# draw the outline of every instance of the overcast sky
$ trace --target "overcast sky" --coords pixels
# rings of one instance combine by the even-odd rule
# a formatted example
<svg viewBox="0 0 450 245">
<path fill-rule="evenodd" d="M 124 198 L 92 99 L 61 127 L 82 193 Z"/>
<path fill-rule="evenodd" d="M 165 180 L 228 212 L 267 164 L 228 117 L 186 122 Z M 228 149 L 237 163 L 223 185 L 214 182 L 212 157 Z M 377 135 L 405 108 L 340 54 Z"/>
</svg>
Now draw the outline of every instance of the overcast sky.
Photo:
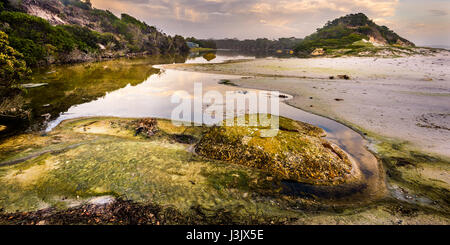
<svg viewBox="0 0 450 245">
<path fill-rule="evenodd" d="M 127 13 L 156 27 L 171 35 L 176 34 L 201 38 L 237 38 L 242 39 L 264 37 L 271 39 L 282 37 L 303 37 L 310 34 L 330 20 L 351 13 L 363 12 L 378 24 L 387 26 L 402 36 L 419 45 L 450 45 L 450 0 L 126 0 L 125 0 L 91 0 L 94 7 L 101 9 L 107 9 L 116 14 Z"/>
</svg>

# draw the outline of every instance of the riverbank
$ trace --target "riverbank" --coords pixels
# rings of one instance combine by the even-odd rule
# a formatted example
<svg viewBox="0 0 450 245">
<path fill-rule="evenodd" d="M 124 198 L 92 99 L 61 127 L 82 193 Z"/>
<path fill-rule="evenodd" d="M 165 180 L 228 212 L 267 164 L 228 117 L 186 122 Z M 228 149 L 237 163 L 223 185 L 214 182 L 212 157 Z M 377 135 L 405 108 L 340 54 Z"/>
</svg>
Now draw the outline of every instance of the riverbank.
<svg viewBox="0 0 450 245">
<path fill-rule="evenodd" d="M 293 95 L 293 99 L 286 102 L 294 107 L 336 120 L 358 131 L 371 142 L 368 147 L 374 152 L 383 164 L 388 178 L 388 187 L 393 197 L 418 205 L 429 203 L 439 203 L 440 209 L 449 211 L 450 169 L 449 121 L 450 109 L 450 73 L 447 68 L 450 58 L 448 50 L 431 56 L 413 56 L 401 58 L 355 58 L 275 59 L 271 58 L 251 60 L 232 61 L 224 64 L 192 64 L 166 65 L 165 68 L 211 73 L 241 75 L 247 77 L 227 81 L 228 83 L 247 88 L 270 90 L 274 90 Z"/>
</svg>

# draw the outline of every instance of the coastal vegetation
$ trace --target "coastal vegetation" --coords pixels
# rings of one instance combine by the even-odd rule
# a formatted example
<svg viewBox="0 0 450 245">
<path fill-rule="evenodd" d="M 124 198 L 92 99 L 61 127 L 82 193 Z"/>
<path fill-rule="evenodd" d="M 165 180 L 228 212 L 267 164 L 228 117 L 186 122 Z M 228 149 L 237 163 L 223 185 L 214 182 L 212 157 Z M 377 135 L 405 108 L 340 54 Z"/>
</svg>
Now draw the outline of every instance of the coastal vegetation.
<svg viewBox="0 0 450 245">
<path fill-rule="evenodd" d="M 11 88 L 19 84 L 23 80 L 29 76 L 30 71 L 27 67 L 24 58 L 23 54 L 17 51 L 12 47 L 10 46 L 7 33 L 0 31 L 0 82 L 1 91 L 6 89 Z M 3 92 L 1 96 L 4 96 Z"/>
<path fill-rule="evenodd" d="M 53 0 L 49 1 L 22 1 L 14 4 L 8 2 L 7 8 L 4 6 L 0 14 L 0 29 L 8 35 L 12 47 L 23 54 L 28 66 L 39 66 L 57 63 L 70 63 L 97 60 L 103 58 L 124 56 L 131 53 L 146 53 L 150 54 L 167 53 L 181 53 L 189 51 L 182 36 L 171 37 L 158 31 L 155 27 L 146 24 L 127 14 L 122 14 L 120 18 L 116 16 L 111 12 L 92 8 L 90 4 L 77 0 L 64 1 Z M 32 7 L 50 16 L 45 19 L 30 14 Z"/>
<path fill-rule="evenodd" d="M 22 82 L 29 78 L 31 71 L 26 65 L 23 55 L 10 46 L 7 33 L 0 31 L 0 98 L 1 96 L 0 105 L 0 118 L 5 117 L 19 117 L 23 119 L 26 119 L 28 115 L 28 111 L 22 109 L 24 102 L 22 95 L 22 91 L 20 87 L 21 82 Z M 3 127 L 1 131 L 6 130 Z"/>
<path fill-rule="evenodd" d="M 67 55 L 75 49 L 85 52 L 94 52 L 99 50 L 97 43 L 106 45 L 107 39 L 107 35 L 103 36 L 86 28 L 78 26 L 53 26 L 47 21 L 38 17 L 19 12 L 14 12 L 4 11 L 0 13 L 0 20 L 4 26 L 3 30 L 8 34 L 12 46 L 22 53 L 26 62 L 30 66 L 45 65 L 43 64 L 54 63 L 50 59 L 51 56 L 56 61 L 62 62 L 64 55 Z"/>
<path fill-rule="evenodd" d="M 363 13 L 357 13 L 344 16 L 328 22 L 324 27 L 320 28 L 314 33 L 306 37 L 303 41 L 296 45 L 295 51 L 299 56 L 303 56 L 331 54 L 341 51 L 348 55 L 360 53 L 376 46 L 387 46 L 394 45 L 402 47 L 414 47 L 414 44 L 400 36 L 385 26 L 380 26 L 376 24 Z M 319 51 L 315 54 L 313 54 L 315 50 Z"/>
</svg>

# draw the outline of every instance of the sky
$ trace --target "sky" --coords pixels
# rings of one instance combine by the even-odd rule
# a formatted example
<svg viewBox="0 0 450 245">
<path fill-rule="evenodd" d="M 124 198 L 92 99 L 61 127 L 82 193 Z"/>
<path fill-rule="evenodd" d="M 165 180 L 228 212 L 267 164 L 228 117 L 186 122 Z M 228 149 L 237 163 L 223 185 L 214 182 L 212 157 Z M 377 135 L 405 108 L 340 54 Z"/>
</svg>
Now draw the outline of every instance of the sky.
<svg viewBox="0 0 450 245">
<path fill-rule="evenodd" d="M 401 36 L 413 42 L 417 45 L 450 45 L 450 0 L 90 0 L 95 8 L 110 10 L 117 15 L 127 13 L 171 35 L 177 34 L 187 37 L 193 36 L 197 38 L 229 38 L 248 39 L 263 38 L 276 39 L 282 37 L 305 37 L 324 25 L 328 21 L 348 14 L 361 12 L 380 25 L 385 25 L 396 32 Z"/>
</svg>

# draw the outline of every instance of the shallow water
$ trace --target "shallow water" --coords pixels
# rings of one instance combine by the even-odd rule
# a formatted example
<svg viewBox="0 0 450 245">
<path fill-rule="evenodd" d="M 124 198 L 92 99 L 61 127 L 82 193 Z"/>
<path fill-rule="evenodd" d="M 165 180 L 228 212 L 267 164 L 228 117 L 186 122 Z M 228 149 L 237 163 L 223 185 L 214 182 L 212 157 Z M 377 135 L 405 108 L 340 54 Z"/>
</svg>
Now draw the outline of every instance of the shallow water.
<svg viewBox="0 0 450 245">
<path fill-rule="evenodd" d="M 224 95 L 228 91 L 241 96 L 246 96 L 246 92 L 260 92 L 262 96 L 267 96 L 267 91 L 262 91 L 218 84 L 222 79 L 229 80 L 242 78 L 238 76 L 222 75 L 172 70 L 165 70 L 153 65 L 168 63 L 175 63 L 175 60 L 157 58 L 141 58 L 130 60 L 126 59 L 82 65 L 58 67 L 40 73 L 34 77 L 46 82 L 49 86 L 31 89 L 30 97 L 39 112 L 43 113 L 47 108 L 55 108 L 46 127 L 46 131 L 50 131 L 64 120 L 82 117 L 107 116 L 136 118 L 141 117 L 171 118 L 171 113 L 178 104 L 170 102 L 172 95 L 177 91 L 182 90 L 188 92 L 190 99 L 199 100 L 193 97 L 195 83 L 202 83 L 203 93 L 214 90 Z M 327 139 L 338 145 L 356 160 L 365 177 L 366 187 L 364 193 L 373 195 L 377 192 L 384 190 L 384 184 L 380 177 L 377 159 L 364 147 L 367 143 L 361 135 L 349 128 L 335 121 L 300 110 L 284 103 L 280 103 L 280 115 L 321 127 L 327 132 Z M 215 62 L 221 62 L 231 59 L 254 58 L 250 56 L 231 55 L 233 56 L 216 53 L 215 58 L 209 61 L 201 56 L 187 58 L 186 62 L 194 63 Z M 192 111 L 192 119 L 201 118 L 202 111 Z M 310 189 L 308 187 L 297 186 L 293 188 Z M 203 109 L 208 108 L 209 104 L 203 103 Z M 215 123 L 208 121 L 202 121 L 206 123 Z"/>
</svg>

